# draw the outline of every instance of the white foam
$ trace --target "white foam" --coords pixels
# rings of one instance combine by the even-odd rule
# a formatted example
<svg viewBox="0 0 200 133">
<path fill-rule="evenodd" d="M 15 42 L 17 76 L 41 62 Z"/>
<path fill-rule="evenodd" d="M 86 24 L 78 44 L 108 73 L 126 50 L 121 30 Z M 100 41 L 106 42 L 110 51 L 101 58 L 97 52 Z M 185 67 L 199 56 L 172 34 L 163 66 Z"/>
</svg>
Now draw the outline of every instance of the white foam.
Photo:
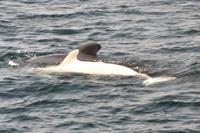
<svg viewBox="0 0 200 133">
<path fill-rule="evenodd" d="M 12 67 L 19 66 L 19 64 L 14 62 L 11 60 L 9 60 L 8 65 Z"/>
<path fill-rule="evenodd" d="M 149 78 L 142 83 L 147 86 L 150 85 L 156 84 L 169 81 L 176 79 L 176 77 L 170 77 L 163 76 L 159 77 Z"/>
</svg>

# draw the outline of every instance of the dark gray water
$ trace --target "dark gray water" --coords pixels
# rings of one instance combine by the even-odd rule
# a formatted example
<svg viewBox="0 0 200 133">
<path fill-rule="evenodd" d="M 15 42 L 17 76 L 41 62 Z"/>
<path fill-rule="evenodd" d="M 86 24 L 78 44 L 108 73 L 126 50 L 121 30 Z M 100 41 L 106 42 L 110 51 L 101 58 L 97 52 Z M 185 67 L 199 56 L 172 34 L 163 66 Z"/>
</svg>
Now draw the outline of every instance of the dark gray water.
<svg viewBox="0 0 200 133">
<path fill-rule="evenodd" d="M 25 132 L 39 133 L 98 132 L 116 132 L 153 133 L 157 132 L 168 133 L 196 133 L 200 132 L 200 25 L 200 0 L 148 0 L 102 0 L 98 1 L 92 0 L 70 0 L 66 1 L 60 0 L 1 0 L 0 3 L 0 132 L 10 133 Z M 102 49 L 99 54 L 101 59 L 122 63 L 126 62 L 147 70 L 157 75 L 164 75 L 177 76 L 176 80 L 160 84 L 149 86 L 144 86 L 141 79 L 129 77 L 108 77 L 81 75 L 67 75 L 63 76 L 55 75 L 42 75 L 26 73 L 23 69 L 13 69 L 8 67 L 7 62 L 11 59 L 15 59 L 43 55 L 47 55 L 53 53 L 66 53 L 83 43 L 88 41 L 94 41 L 102 44 Z"/>
</svg>

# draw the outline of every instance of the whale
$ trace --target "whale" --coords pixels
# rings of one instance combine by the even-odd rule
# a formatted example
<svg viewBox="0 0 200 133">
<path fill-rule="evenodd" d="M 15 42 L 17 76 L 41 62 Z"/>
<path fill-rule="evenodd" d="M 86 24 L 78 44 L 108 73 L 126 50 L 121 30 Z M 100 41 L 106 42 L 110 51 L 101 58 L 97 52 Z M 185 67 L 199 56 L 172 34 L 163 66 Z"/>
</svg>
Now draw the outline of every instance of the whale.
<svg viewBox="0 0 200 133">
<path fill-rule="evenodd" d="M 175 79 L 175 77 L 154 77 L 154 78 L 144 73 L 141 73 L 134 70 L 128 67 L 121 65 L 112 63 L 108 63 L 104 62 L 98 58 L 97 54 L 100 49 L 101 49 L 101 45 L 97 43 L 91 42 L 93 43 L 88 43 L 84 44 L 77 48 L 73 50 L 67 54 L 57 54 L 38 57 L 36 57 L 29 59 L 25 61 L 9 61 L 9 65 L 18 66 L 26 66 L 27 64 L 31 66 L 34 66 L 34 70 L 35 72 L 46 73 L 77 73 L 81 74 L 102 75 L 123 76 L 128 76 L 139 77 L 143 78 L 146 80 L 142 83 L 146 85 L 168 81 Z"/>
<path fill-rule="evenodd" d="M 68 54 L 64 53 L 59 53 L 61 54 L 55 54 L 40 56 L 34 57 L 27 59 L 9 60 L 8 65 L 12 67 L 18 67 L 27 66 L 38 67 L 53 66 L 58 65 L 66 58 Z M 77 57 L 79 60 L 84 61 L 90 61 L 95 62 L 99 61 L 98 57 L 97 56 L 97 52 L 101 49 L 101 45 L 97 44 L 99 43 L 90 42 L 89 43 L 85 43 L 78 47 L 79 53 Z"/>
</svg>

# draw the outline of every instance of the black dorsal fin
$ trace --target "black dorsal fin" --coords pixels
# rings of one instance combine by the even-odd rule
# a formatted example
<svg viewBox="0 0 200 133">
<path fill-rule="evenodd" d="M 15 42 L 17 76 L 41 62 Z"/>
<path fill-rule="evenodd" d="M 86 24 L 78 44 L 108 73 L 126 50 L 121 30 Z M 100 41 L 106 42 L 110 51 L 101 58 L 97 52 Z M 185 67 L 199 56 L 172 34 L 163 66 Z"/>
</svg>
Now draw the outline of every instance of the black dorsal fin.
<svg viewBox="0 0 200 133">
<path fill-rule="evenodd" d="M 101 45 L 97 43 L 91 42 L 90 43 L 86 43 L 79 47 L 78 46 L 79 53 L 77 58 L 79 59 L 77 60 L 86 61 L 99 61 L 98 57 L 97 56 L 97 52 L 101 49 Z"/>
</svg>

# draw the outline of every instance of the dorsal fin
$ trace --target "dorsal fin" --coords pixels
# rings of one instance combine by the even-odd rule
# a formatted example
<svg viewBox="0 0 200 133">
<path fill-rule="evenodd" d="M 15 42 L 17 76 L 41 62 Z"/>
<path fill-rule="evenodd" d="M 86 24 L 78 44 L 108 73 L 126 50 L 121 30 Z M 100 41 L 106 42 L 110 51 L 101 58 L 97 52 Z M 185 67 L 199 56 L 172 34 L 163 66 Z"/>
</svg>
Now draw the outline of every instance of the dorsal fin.
<svg viewBox="0 0 200 133">
<path fill-rule="evenodd" d="M 96 62 L 94 61 L 99 61 L 99 59 L 97 57 L 97 52 L 100 50 L 101 46 L 99 44 L 95 43 L 90 42 L 92 43 L 87 43 L 79 47 L 68 54 L 65 58 L 60 64 L 61 65 L 65 65 L 70 63 L 77 59 L 81 61 L 91 61 Z"/>
<path fill-rule="evenodd" d="M 78 56 L 77 58 L 82 61 L 97 61 L 99 60 L 97 56 L 97 52 L 101 49 L 101 45 L 97 44 L 99 43 L 89 42 L 91 43 L 86 43 L 79 47 L 78 46 L 79 52 Z"/>
<path fill-rule="evenodd" d="M 62 65 L 60 66 L 68 64 L 76 60 L 79 53 L 79 50 L 77 49 L 75 50 L 74 50 L 67 55 L 66 58 L 62 61 L 60 65 Z"/>
</svg>

